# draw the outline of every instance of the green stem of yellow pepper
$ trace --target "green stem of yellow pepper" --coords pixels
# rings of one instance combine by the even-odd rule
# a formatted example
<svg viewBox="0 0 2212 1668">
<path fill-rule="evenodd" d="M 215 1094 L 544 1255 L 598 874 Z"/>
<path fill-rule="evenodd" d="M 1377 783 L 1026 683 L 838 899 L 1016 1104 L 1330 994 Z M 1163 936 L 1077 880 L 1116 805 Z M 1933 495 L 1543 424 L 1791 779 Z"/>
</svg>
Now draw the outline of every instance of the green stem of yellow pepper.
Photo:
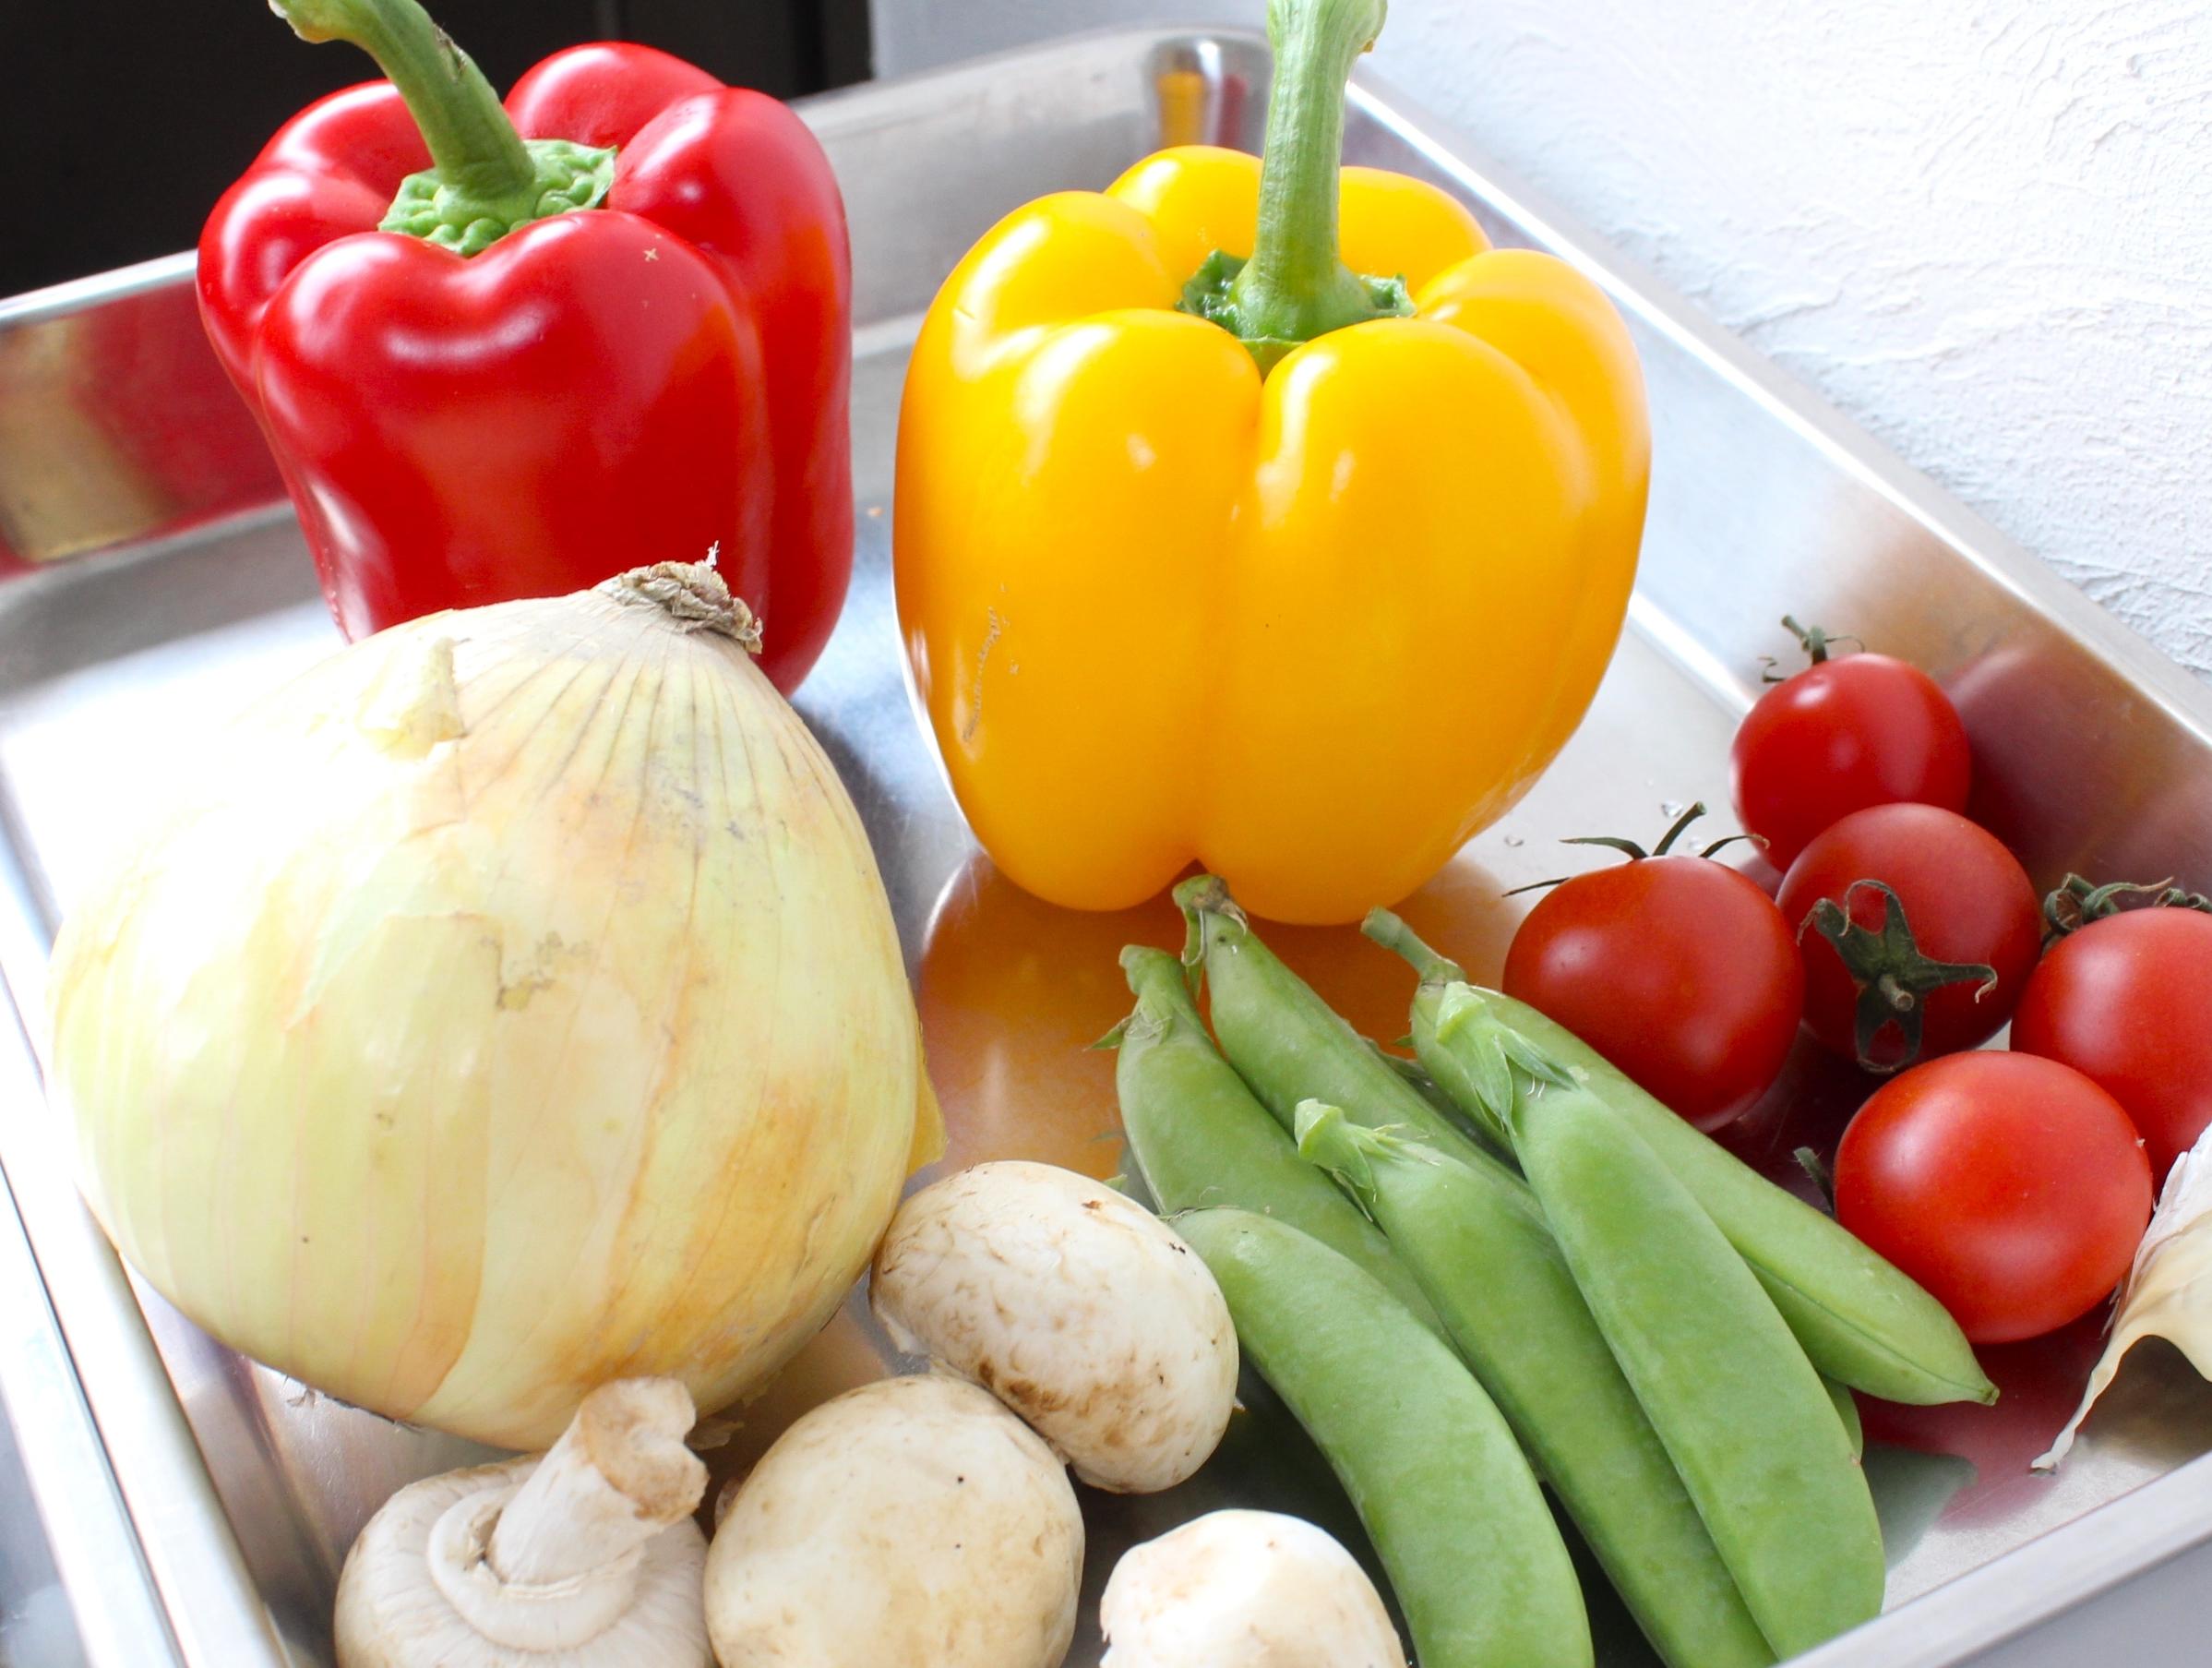
<svg viewBox="0 0 2212 1668">
<path fill-rule="evenodd" d="M 1369 50 L 1385 19 L 1385 0 L 1271 0 L 1268 27 L 1276 59 L 1266 128 L 1257 233 L 1252 255 L 1231 285 L 1230 294 L 1256 332 L 1301 341 L 1374 314 L 1365 284 L 1341 261 L 1338 250 L 1338 202 L 1346 84 L 1357 58 Z"/>
<path fill-rule="evenodd" d="M 1338 251 L 1338 199 L 1346 84 L 1355 61 L 1373 44 L 1385 18 L 1386 0 L 1269 0 L 1269 30 L 1276 62 L 1268 112 L 1255 245 L 1249 259 L 1214 254 L 1186 289 L 1182 307 L 1221 324 L 1243 340 L 1264 370 L 1297 345 L 1345 325 L 1411 311 L 1400 280 L 1362 278 L 1345 266 Z"/>
</svg>

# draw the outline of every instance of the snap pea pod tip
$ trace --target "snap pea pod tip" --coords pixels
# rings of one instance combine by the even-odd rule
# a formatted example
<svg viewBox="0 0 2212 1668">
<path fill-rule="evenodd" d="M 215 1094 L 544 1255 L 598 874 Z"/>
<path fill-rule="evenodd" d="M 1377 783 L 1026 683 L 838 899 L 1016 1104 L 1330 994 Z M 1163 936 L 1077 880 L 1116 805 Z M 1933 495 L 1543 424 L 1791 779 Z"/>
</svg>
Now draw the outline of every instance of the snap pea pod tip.
<svg viewBox="0 0 2212 1668">
<path fill-rule="evenodd" d="M 1432 1330 L 1442 1330 L 1415 1278 L 1392 1254 L 1380 1230 L 1327 1178 L 1298 1158 L 1291 1139 L 1214 1048 L 1192 1002 L 1180 963 L 1172 954 L 1145 946 L 1130 945 L 1119 957 L 1136 1002 L 1118 1032 L 1117 1086 L 1124 1136 L 1140 1174 L 1163 1215 L 1206 1206 L 1234 1206 L 1279 1218 L 1319 1240 L 1370 1274 Z"/>
</svg>

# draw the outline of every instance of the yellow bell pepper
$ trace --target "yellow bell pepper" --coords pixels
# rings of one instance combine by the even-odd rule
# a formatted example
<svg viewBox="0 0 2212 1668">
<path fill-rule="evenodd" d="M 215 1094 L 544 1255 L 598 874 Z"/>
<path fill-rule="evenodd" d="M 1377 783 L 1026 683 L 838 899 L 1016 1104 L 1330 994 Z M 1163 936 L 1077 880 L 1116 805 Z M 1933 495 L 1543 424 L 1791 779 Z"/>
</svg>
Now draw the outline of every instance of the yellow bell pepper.
<svg viewBox="0 0 2212 1668">
<path fill-rule="evenodd" d="M 1116 909 L 1150 897 L 1194 859 L 1225 877 L 1246 907 L 1280 921 L 1342 922 L 1413 891 L 1530 787 L 1583 717 L 1616 644 L 1633 577 L 1647 489 L 1649 440 L 1640 370 L 1623 323 L 1596 286 L 1555 258 L 1489 247 L 1471 214 L 1441 191 L 1403 174 L 1340 167 L 1345 80 L 1381 24 L 1382 0 L 1273 0 L 1269 21 L 1278 57 L 1263 160 L 1198 146 L 1152 155 L 1103 192 L 1051 195 L 1002 220 L 952 272 L 925 319 L 908 372 L 899 435 L 894 535 L 897 605 L 913 674 L 961 805 L 984 848 L 1022 886 L 1066 906 Z"/>
</svg>

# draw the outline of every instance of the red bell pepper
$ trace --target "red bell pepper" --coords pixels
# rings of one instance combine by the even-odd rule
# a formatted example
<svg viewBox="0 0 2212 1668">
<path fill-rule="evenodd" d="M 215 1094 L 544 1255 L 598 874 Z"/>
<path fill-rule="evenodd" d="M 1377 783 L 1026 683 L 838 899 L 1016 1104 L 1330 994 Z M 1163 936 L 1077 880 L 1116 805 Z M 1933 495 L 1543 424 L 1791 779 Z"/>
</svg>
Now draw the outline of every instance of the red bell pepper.
<svg viewBox="0 0 2212 1668">
<path fill-rule="evenodd" d="M 806 675 L 835 623 L 851 571 L 849 252 L 840 194 L 819 143 L 786 106 L 652 49 L 620 42 L 579 46 L 539 63 L 501 104 L 481 74 L 412 0 L 274 0 L 300 35 L 364 46 L 391 78 L 332 93 L 285 126 L 213 210 L 198 247 L 201 315 L 220 358 L 260 421 L 295 503 L 332 613 L 350 638 L 436 609 L 576 590 L 646 560 L 701 558 L 718 546 L 722 572 L 764 620 L 763 670 L 787 691 Z"/>
</svg>

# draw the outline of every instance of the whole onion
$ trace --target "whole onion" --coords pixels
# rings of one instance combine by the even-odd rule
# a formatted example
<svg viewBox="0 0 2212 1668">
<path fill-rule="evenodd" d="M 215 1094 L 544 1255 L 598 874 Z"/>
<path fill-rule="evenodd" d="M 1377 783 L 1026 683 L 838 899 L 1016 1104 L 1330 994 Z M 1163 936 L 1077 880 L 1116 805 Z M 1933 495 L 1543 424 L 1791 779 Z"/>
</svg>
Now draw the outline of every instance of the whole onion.
<svg viewBox="0 0 2212 1668">
<path fill-rule="evenodd" d="M 616 1377 L 675 1376 L 710 1410 L 756 1386 L 828 1318 L 865 1265 L 936 1124 L 894 927 L 863 828 L 829 761 L 748 656 L 753 621 L 708 568 L 664 563 L 575 595 L 430 616 L 352 645 L 233 720 L 181 803 L 76 906 L 53 961 L 50 1085 L 77 1126 L 85 1196 L 120 1250 L 150 1284 L 217 1338 L 310 1385 L 381 1413 L 514 1448 L 549 1445 L 592 1387 Z"/>
</svg>

